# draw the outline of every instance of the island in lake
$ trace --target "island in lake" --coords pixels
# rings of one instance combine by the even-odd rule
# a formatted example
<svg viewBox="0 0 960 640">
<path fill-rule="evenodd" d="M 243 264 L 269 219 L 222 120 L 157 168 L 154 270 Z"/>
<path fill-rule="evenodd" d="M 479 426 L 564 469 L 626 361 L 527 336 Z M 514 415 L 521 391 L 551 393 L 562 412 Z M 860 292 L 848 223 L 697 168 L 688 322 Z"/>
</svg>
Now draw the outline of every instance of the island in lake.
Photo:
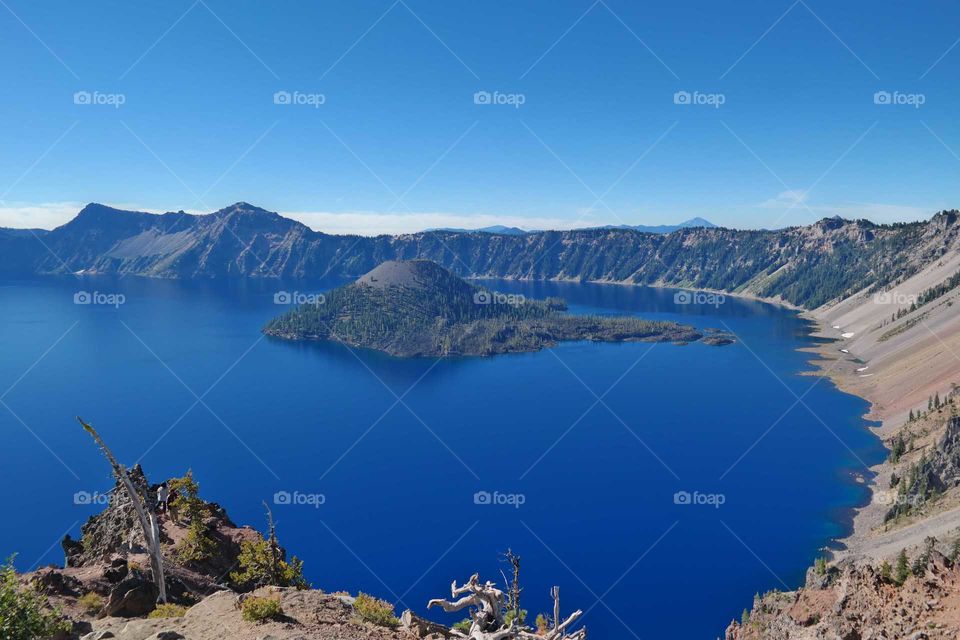
<svg viewBox="0 0 960 640">
<path fill-rule="evenodd" d="M 269 322 L 263 330 L 267 335 L 294 340 L 327 340 L 382 351 L 398 357 L 433 356 L 477 356 L 536 351 L 563 341 L 586 340 L 604 342 L 636 341 L 685 343 L 699 341 L 714 345 L 728 344 L 733 341 L 729 335 L 712 331 L 702 332 L 690 326 L 672 322 L 644 320 L 640 318 L 569 314 L 563 299 L 534 300 L 518 295 L 500 293 L 470 284 L 430 260 L 385 261 L 353 283 L 333 290 L 317 301 L 299 306 Z"/>
</svg>

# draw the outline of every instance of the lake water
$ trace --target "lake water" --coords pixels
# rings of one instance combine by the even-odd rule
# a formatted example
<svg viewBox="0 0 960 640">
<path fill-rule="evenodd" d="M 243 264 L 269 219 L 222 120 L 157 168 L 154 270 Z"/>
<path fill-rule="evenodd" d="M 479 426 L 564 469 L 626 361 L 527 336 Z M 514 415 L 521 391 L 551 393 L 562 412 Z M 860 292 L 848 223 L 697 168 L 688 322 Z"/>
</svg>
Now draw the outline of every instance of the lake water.
<svg viewBox="0 0 960 640">
<path fill-rule="evenodd" d="M 269 283 L 222 284 L 69 278 L 0 285 L 0 379 L 3 452 L 0 475 L 5 497 L 0 553 L 18 552 L 19 569 L 63 561 L 58 541 L 99 508 L 74 498 L 111 488 L 108 465 L 73 417 L 78 414 L 96 426 L 123 463 L 141 462 L 152 481 L 194 470 L 204 497 L 222 504 L 236 522 L 264 528 L 263 499 L 272 503 L 281 543 L 304 560 L 307 577 L 317 588 L 369 592 L 424 614 L 428 598 L 449 596 L 449 583 L 479 571 L 483 579 L 500 580 L 501 553 L 511 548 L 522 557 L 523 607 L 533 614 L 550 609 L 549 587 L 560 584 L 563 613 L 580 607 L 592 638 L 715 638 L 758 592 L 796 587 L 824 544 L 843 532 L 849 508 L 865 499 L 865 488 L 852 477 L 884 454 L 861 420 L 867 404 L 807 375 L 807 326 L 795 314 L 769 305 L 729 298 L 722 305 L 677 305 L 672 291 L 617 286 L 503 282 L 490 286 L 530 296 L 562 295 L 576 312 L 627 313 L 732 330 L 742 340 L 733 346 L 568 343 L 540 353 L 450 360 L 400 359 L 323 344 L 296 344 L 261 337 L 259 328 L 283 308 L 273 302 L 278 289 L 310 294 L 323 288 Z M 121 306 L 73 303 L 79 290 L 126 296 Z M 430 617 L 447 622 L 461 618 L 433 610 Z"/>
</svg>

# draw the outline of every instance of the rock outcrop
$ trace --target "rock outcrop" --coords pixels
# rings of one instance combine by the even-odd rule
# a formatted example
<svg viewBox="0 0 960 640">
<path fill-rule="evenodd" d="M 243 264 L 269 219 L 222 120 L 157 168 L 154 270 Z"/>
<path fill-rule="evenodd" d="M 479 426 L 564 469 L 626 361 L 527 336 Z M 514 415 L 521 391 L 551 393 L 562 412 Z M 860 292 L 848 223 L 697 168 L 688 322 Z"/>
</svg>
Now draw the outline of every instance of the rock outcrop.
<svg viewBox="0 0 960 640">
<path fill-rule="evenodd" d="M 239 555 L 242 543 L 270 544 L 251 527 L 237 527 L 217 504 L 201 501 L 199 512 L 205 532 L 211 541 L 204 559 L 184 561 L 177 551 L 191 533 L 191 524 L 172 516 L 169 510 L 158 513 L 168 606 L 157 606 L 158 588 L 150 574 L 150 564 L 133 508 L 118 484 L 107 507 L 83 525 L 79 542 L 67 536 L 62 543 L 68 559 L 64 567 L 46 567 L 19 577 L 23 587 L 37 588 L 46 596 L 47 602 L 71 623 L 72 631 L 53 640 L 279 640 L 446 640 L 467 636 L 408 611 L 394 619 L 391 604 L 377 601 L 383 609 L 377 616 L 366 615 L 354 597 L 311 589 L 300 579 L 287 581 L 298 586 L 259 586 L 235 582 L 230 572 L 246 565 Z M 132 480 L 146 498 L 146 506 L 157 512 L 157 485 L 151 485 L 139 465 L 128 472 Z M 251 601 L 272 600 L 280 607 L 277 613 L 256 620 L 245 617 L 244 610 Z M 286 552 L 277 545 L 277 558 L 285 562 Z M 514 624 L 515 631 L 532 632 L 529 628 Z M 575 632 L 578 639 L 585 637 L 585 629 Z M 502 636 L 503 640 L 516 640 L 519 636 Z"/>
<path fill-rule="evenodd" d="M 803 640 L 826 639 L 859 640 L 955 640 L 960 632 L 960 566 L 938 551 L 931 551 L 917 572 L 899 585 L 876 566 L 848 562 L 826 569 L 812 570 L 813 576 L 804 587 L 792 592 L 771 592 L 757 598 L 747 618 L 739 622 L 732 622 L 726 631 L 725 640 Z"/>
<path fill-rule="evenodd" d="M 890 520 L 902 515 L 906 515 L 933 497 L 953 488 L 960 486 L 960 416 L 952 416 L 947 420 L 945 432 L 930 453 L 925 455 L 915 464 L 910 467 L 903 478 L 899 481 L 898 498 L 888 512 L 886 518 Z"/>
</svg>

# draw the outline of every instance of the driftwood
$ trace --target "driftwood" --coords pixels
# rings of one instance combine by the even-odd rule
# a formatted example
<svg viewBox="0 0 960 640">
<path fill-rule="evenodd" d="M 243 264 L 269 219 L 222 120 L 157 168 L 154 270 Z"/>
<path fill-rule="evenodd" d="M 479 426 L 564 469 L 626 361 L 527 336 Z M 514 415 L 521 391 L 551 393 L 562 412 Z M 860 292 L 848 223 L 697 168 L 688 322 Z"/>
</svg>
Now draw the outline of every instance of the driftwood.
<svg viewBox="0 0 960 640">
<path fill-rule="evenodd" d="M 130 479 L 124 466 L 120 464 L 100 436 L 92 426 L 77 417 L 77 419 L 86 431 L 91 435 L 110 463 L 114 473 L 125 489 L 133 505 L 139 520 L 147 547 L 150 559 L 153 578 L 159 593 L 158 602 L 163 603 L 167 601 L 162 557 L 160 549 L 160 536 L 158 522 L 152 510 L 144 509 L 145 501 Z"/>
<path fill-rule="evenodd" d="M 438 606 L 448 613 L 470 608 L 471 627 L 467 633 L 452 631 L 458 637 L 473 640 L 585 640 L 587 633 L 585 627 L 568 634 L 567 629 L 582 616 L 582 611 L 577 610 L 560 623 L 559 616 L 559 590 L 556 586 L 550 591 L 554 601 L 554 626 L 542 635 L 525 626 L 516 614 L 508 625 L 505 618 L 508 603 L 504 592 L 489 581 L 483 584 L 479 583 L 479 574 L 474 574 L 467 583 L 459 587 L 455 580 L 450 587 L 453 600 L 433 599 L 428 602 L 428 608 Z"/>
</svg>

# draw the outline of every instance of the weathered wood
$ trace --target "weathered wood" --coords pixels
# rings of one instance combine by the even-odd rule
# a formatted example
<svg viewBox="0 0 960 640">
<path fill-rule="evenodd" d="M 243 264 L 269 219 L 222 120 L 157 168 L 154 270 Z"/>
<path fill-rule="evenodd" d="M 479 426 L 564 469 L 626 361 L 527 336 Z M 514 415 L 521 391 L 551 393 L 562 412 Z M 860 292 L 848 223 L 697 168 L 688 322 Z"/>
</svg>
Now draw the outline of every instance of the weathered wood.
<svg viewBox="0 0 960 640">
<path fill-rule="evenodd" d="M 153 577 L 159 593 L 158 601 L 163 603 L 167 601 L 162 557 L 160 547 L 159 525 L 152 511 L 148 512 L 144 507 L 146 497 L 141 497 L 135 486 L 130 479 L 125 467 L 119 463 L 109 448 L 94 428 L 78 416 L 77 420 L 87 432 L 91 435 L 110 463 L 114 473 L 125 489 L 137 514 L 142 530 L 150 558 Z"/>
<path fill-rule="evenodd" d="M 560 623 L 559 616 L 559 589 L 555 587 L 550 591 L 554 599 L 554 628 L 542 635 L 523 625 L 517 613 L 508 625 L 503 616 L 513 599 L 509 603 L 503 591 L 490 582 L 480 584 L 478 574 L 474 574 L 466 584 L 458 587 L 455 580 L 450 587 L 453 600 L 433 599 L 428 602 L 428 608 L 438 606 L 447 612 L 455 612 L 471 607 L 471 626 L 468 633 L 454 631 L 457 637 L 466 638 L 470 640 L 585 640 L 587 633 L 584 627 L 568 635 L 567 630 L 582 615 L 582 611 L 577 610 Z"/>
</svg>

